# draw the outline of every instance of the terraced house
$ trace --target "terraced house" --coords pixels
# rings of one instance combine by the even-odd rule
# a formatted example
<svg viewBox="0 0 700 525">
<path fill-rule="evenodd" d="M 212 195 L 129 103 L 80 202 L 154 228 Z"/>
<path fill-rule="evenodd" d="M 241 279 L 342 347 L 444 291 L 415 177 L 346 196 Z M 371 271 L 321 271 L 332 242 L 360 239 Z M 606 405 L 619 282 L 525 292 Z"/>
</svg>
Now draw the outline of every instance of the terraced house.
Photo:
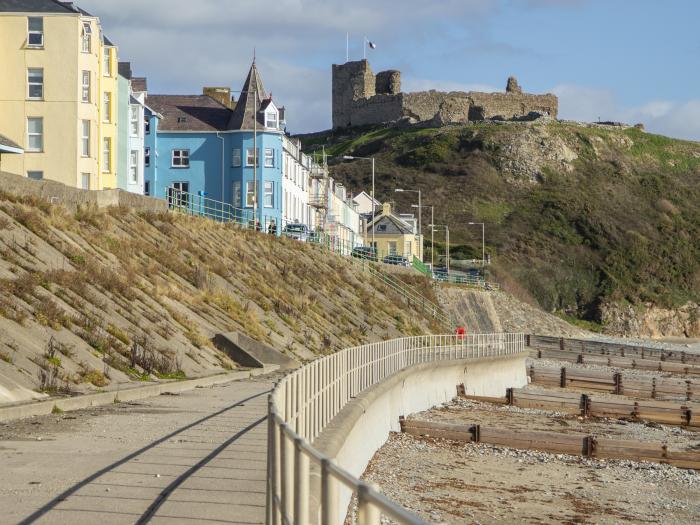
<svg viewBox="0 0 700 525">
<path fill-rule="evenodd" d="M 150 108 L 145 146 L 150 153 L 150 160 L 145 172 L 146 192 L 155 197 L 172 199 L 176 195 L 177 204 L 198 213 L 204 212 L 234 214 L 245 220 L 259 222 L 262 229 L 274 224 L 276 229 L 282 223 L 282 167 L 284 127 L 284 108 L 278 108 L 265 90 L 254 62 L 240 92 L 240 98 L 235 102 L 227 88 L 205 88 L 205 95 L 147 95 L 145 104 Z"/>
<path fill-rule="evenodd" d="M 99 18 L 88 13 L 73 3 L 54 0 L 0 0 L 0 63 L 3 71 L 0 86 L 0 132 L 24 148 L 24 153 L 8 159 L 3 166 L 3 170 L 36 179 L 50 179 L 83 189 L 128 188 L 118 183 L 120 166 L 126 169 L 119 157 L 120 152 L 119 141 L 119 89 L 129 86 L 118 80 L 118 49 L 103 33 Z"/>
</svg>

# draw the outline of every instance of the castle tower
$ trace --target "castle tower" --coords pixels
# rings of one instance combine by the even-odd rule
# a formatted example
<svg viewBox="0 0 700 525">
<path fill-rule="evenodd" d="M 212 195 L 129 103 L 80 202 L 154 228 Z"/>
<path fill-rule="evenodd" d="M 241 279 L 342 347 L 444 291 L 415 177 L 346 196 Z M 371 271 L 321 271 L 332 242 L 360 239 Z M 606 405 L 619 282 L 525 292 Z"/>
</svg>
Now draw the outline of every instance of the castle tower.
<svg viewBox="0 0 700 525">
<path fill-rule="evenodd" d="M 352 105 L 355 100 L 374 96 L 376 92 L 376 79 L 367 60 L 351 61 L 340 65 L 332 64 L 332 129 L 347 127 L 351 125 Z"/>
</svg>

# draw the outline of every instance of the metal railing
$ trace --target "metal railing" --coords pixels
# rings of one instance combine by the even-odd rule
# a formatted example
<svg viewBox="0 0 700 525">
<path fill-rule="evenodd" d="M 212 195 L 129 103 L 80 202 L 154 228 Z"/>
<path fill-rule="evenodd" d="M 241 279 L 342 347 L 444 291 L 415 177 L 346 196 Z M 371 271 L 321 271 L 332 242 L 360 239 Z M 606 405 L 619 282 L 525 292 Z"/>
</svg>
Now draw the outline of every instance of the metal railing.
<svg viewBox="0 0 700 525">
<path fill-rule="evenodd" d="M 356 495 L 358 508 L 357 521 L 359 525 L 379 525 L 382 514 L 401 524 L 422 525 L 424 521 L 401 507 L 349 473 L 314 448 L 311 444 L 342 409 L 359 394 L 397 372 L 415 364 L 437 361 L 509 355 L 524 351 L 524 334 L 434 335 L 402 338 L 349 348 L 316 360 L 287 375 L 276 385 L 269 398 L 267 496 L 266 525 L 314 524 L 333 525 L 343 523 L 346 512 L 347 497 L 341 498 L 341 486 Z M 310 489 L 311 470 L 320 474 L 320 489 L 316 495 Z"/>
</svg>

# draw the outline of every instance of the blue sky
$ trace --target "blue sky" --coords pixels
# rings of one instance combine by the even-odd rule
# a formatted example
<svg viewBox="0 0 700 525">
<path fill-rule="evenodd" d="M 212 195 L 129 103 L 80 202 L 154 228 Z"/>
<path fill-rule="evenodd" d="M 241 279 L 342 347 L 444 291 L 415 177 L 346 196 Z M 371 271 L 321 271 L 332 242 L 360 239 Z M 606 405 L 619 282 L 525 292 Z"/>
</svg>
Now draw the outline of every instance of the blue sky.
<svg viewBox="0 0 700 525">
<path fill-rule="evenodd" d="M 362 58 L 362 36 L 366 35 L 378 46 L 367 53 L 374 70 L 401 69 L 404 89 L 465 89 L 504 90 L 507 76 L 516 75 L 526 92 L 555 92 L 560 98 L 560 118 L 582 120 L 619 120 L 632 123 L 643 122 L 649 131 L 700 141 L 700 36 L 696 27 L 700 18 L 700 1 L 684 0 L 352 0 L 148 0 L 78 0 L 79 5 L 101 17 L 104 30 L 119 46 L 121 60 L 131 60 L 136 74 L 148 76 L 150 93 L 198 93 L 203 85 L 227 85 L 239 90 L 256 47 L 259 66 L 267 89 L 278 103 L 288 106 L 288 128 L 295 133 L 327 129 L 330 123 L 330 66 L 345 61 L 345 33 L 350 31 L 352 59 Z"/>
</svg>

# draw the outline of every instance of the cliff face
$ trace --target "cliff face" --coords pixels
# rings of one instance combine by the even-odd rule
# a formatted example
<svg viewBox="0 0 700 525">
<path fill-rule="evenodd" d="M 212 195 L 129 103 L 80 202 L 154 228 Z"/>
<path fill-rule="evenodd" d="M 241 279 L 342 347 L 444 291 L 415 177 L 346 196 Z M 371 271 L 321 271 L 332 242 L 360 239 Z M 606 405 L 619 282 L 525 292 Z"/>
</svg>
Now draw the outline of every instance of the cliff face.
<svg viewBox="0 0 700 525">
<path fill-rule="evenodd" d="M 607 304 L 601 307 L 602 320 L 606 327 L 606 331 L 612 334 L 629 337 L 659 338 L 668 337 L 679 337 L 696 338 L 700 337 L 700 304 L 689 302 L 682 306 L 674 309 L 661 308 L 649 303 L 634 305 Z"/>
<path fill-rule="evenodd" d="M 593 322 L 616 333 L 661 333 L 681 336 L 694 331 L 691 313 L 686 316 L 688 302 L 700 304 L 700 144 L 649 134 L 631 126 L 571 123 L 542 119 L 534 122 L 482 123 L 434 128 L 379 128 L 313 135 L 304 141 L 307 150 L 322 146 L 329 155 L 373 156 L 376 161 L 376 190 L 379 200 L 393 200 L 400 210 L 410 210 L 416 194 L 394 192 L 395 188 L 421 189 L 423 205 L 434 205 L 435 224 L 449 224 L 452 259 L 481 258 L 481 229 L 468 223 L 485 223 L 486 250 L 493 259 L 492 270 L 497 281 L 514 283 L 545 310 Z M 336 161 L 333 176 L 352 191 L 366 190 L 370 182 L 366 164 Z M 600 306 L 604 304 L 652 305 L 660 327 L 631 314 L 611 316 Z M 663 322 L 664 312 L 678 312 L 676 321 Z M 436 245 L 436 254 L 444 254 L 444 245 Z"/>
</svg>

